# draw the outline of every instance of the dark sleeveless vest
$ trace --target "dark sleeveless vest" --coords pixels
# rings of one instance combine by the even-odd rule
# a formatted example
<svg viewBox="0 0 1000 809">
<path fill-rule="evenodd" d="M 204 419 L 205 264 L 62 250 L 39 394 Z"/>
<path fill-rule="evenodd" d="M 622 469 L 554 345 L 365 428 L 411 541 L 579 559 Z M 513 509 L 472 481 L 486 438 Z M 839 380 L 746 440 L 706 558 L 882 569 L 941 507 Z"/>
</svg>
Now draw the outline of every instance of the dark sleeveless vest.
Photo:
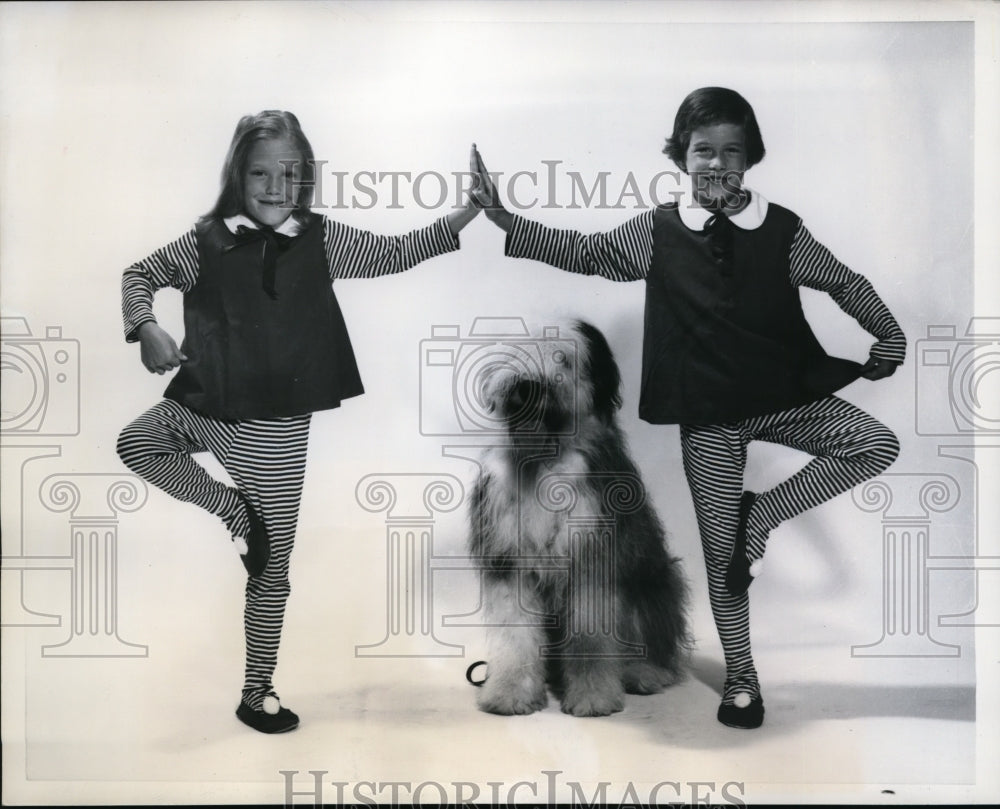
<svg viewBox="0 0 1000 809">
<path fill-rule="evenodd" d="M 861 366 L 857 363 L 827 356 L 804 318 L 798 291 L 790 282 L 789 253 L 799 219 L 793 212 L 770 203 L 764 222 L 755 230 L 744 230 L 728 223 L 729 243 L 721 246 L 714 236 L 685 227 L 675 203 L 659 207 L 654 214 L 654 247 L 646 285 L 645 317 L 640 418 L 655 424 L 720 424 L 780 411 L 821 399 L 858 378 Z"/>
<path fill-rule="evenodd" d="M 205 415 L 227 420 L 288 417 L 338 407 L 342 400 L 364 393 L 347 329 L 333 290 L 324 251 L 322 218 L 317 217 L 277 255 L 269 273 L 265 271 L 264 251 L 278 249 L 262 236 L 237 239 L 220 220 L 197 226 L 199 273 L 195 286 L 184 295 L 185 336 L 181 350 L 188 357 L 163 395 Z"/>
</svg>

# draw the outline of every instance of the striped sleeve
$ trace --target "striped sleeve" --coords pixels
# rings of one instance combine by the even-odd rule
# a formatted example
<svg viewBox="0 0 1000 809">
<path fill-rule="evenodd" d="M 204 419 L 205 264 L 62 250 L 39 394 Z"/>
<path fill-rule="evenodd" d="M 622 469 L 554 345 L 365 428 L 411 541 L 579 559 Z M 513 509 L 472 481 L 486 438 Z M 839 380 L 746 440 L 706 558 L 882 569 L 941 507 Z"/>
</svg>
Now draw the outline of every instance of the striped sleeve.
<svg viewBox="0 0 1000 809">
<path fill-rule="evenodd" d="M 151 255 L 124 270 L 122 280 L 122 306 L 124 330 L 127 342 L 134 342 L 138 340 L 137 330 L 143 323 L 156 320 L 153 313 L 153 295 L 158 290 L 169 286 L 185 292 L 194 287 L 198 274 L 198 254 L 196 232 L 193 228 L 181 237 L 156 251 Z"/>
<path fill-rule="evenodd" d="M 876 358 L 889 360 L 900 364 L 905 360 L 906 342 L 903 332 L 885 304 L 865 277 L 853 271 L 836 259 L 828 249 L 817 241 L 800 221 L 790 251 L 790 278 L 794 285 L 812 288 L 828 293 L 844 311 L 858 321 L 861 326 L 879 341 L 871 348 L 871 355 Z"/>
<path fill-rule="evenodd" d="M 653 210 L 649 209 L 609 232 L 586 235 L 570 230 L 553 229 L 516 215 L 506 240 L 505 253 L 509 257 L 533 259 L 570 272 L 598 276 L 615 281 L 631 281 L 642 280 L 647 276 L 653 250 Z"/>
<path fill-rule="evenodd" d="M 324 245 L 331 279 L 371 278 L 406 271 L 426 259 L 459 249 L 459 240 L 447 225 L 446 219 L 442 217 L 431 225 L 400 236 L 381 236 L 325 218 L 324 225 Z"/>
</svg>

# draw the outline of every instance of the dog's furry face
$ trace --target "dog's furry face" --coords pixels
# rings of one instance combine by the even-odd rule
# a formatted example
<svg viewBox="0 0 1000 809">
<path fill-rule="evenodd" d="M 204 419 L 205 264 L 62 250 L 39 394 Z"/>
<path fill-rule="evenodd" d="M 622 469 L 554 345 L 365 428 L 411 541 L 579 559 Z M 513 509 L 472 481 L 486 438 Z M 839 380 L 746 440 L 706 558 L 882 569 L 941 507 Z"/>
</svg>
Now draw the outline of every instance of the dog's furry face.
<svg viewBox="0 0 1000 809">
<path fill-rule="evenodd" d="M 482 378 L 482 400 L 490 414 L 504 425 L 507 435 L 516 443 L 538 443 L 571 436 L 586 428 L 588 419 L 596 419 L 603 425 L 612 425 L 615 413 L 621 407 L 620 374 L 609 346 L 602 333 L 591 325 L 582 321 L 574 321 L 558 329 L 558 336 L 541 338 L 532 347 L 534 351 L 525 359 L 496 361 Z"/>
</svg>

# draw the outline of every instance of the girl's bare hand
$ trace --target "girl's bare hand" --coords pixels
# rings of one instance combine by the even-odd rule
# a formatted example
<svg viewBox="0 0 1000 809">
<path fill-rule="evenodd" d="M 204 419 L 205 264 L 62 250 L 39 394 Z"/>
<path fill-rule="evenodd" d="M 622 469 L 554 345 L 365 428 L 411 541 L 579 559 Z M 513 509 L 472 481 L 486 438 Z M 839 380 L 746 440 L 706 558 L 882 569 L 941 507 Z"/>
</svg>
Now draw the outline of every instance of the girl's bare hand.
<svg viewBox="0 0 1000 809">
<path fill-rule="evenodd" d="M 899 364 L 891 360 L 877 358 L 872 355 L 862 368 L 861 375 L 865 378 L 871 380 L 877 380 L 888 377 L 894 374 Z"/>
<path fill-rule="evenodd" d="M 148 371 L 162 375 L 175 368 L 188 359 L 178 348 L 172 337 L 155 322 L 150 321 L 141 325 L 138 333 L 141 350 L 141 361 Z"/>
<path fill-rule="evenodd" d="M 505 231 L 509 231 L 513 221 L 513 215 L 506 210 L 500 201 L 499 195 L 488 172 L 475 144 L 473 144 L 470 156 L 470 170 L 474 176 L 474 184 L 470 193 L 474 202 L 483 209 L 488 219 Z"/>
</svg>

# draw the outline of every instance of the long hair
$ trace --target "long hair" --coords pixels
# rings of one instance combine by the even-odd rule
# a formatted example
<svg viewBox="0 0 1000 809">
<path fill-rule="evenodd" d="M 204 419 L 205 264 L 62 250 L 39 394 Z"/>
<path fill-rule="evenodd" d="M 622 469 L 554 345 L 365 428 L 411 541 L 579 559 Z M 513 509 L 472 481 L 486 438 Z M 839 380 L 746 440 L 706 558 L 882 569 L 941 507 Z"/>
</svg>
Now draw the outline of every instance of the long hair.
<svg viewBox="0 0 1000 809">
<path fill-rule="evenodd" d="M 673 134 L 667 139 L 664 151 L 679 168 L 686 172 L 686 156 L 692 133 L 697 128 L 723 123 L 741 126 L 744 132 L 747 163 L 747 169 L 764 159 L 765 151 L 760 130 L 752 106 L 736 91 L 721 87 L 705 87 L 693 91 L 683 100 L 675 116 Z"/>
<path fill-rule="evenodd" d="M 298 153 L 301 164 L 301 179 L 297 185 L 292 216 L 304 223 L 309 218 L 315 183 L 315 162 L 312 148 L 295 115 L 291 112 L 275 110 L 266 110 L 257 114 L 244 116 L 237 125 L 224 164 L 221 177 L 221 190 L 214 207 L 201 218 L 203 222 L 237 215 L 244 212 L 245 187 L 244 180 L 249 154 L 255 143 L 261 140 L 285 138 L 291 141 Z"/>
</svg>

